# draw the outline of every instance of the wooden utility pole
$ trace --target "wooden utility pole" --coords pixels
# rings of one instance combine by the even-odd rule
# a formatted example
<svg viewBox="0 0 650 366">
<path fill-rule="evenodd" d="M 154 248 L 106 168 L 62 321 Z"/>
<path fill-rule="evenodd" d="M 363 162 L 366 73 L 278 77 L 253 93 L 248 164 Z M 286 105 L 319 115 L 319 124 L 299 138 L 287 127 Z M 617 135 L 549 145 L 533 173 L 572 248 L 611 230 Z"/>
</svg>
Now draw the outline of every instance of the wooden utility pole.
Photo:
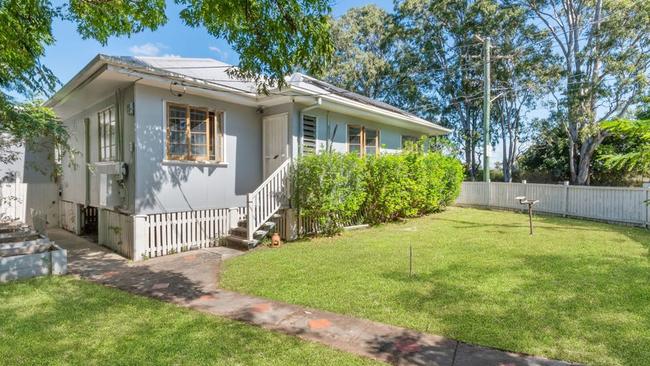
<svg viewBox="0 0 650 366">
<path fill-rule="evenodd" d="M 483 113 L 484 135 L 484 168 L 484 181 L 490 183 L 490 160 L 489 156 L 490 136 L 490 115 L 491 111 L 490 69 L 491 69 L 490 65 L 491 41 L 490 37 L 485 37 L 484 41 L 484 90 Z"/>
</svg>

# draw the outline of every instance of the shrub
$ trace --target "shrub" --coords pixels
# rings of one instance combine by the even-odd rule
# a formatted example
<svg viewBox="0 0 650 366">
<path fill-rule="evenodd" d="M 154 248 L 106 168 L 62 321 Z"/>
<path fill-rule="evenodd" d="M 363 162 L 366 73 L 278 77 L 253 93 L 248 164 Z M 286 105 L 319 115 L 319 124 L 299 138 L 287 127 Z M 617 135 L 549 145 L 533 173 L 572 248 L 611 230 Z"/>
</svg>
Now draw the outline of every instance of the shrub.
<svg viewBox="0 0 650 366">
<path fill-rule="evenodd" d="M 366 159 L 367 172 L 367 192 L 365 205 L 364 205 L 366 216 L 370 223 L 380 223 L 395 219 L 400 215 L 409 212 L 410 202 L 409 192 L 412 184 L 409 178 L 407 167 L 404 161 L 404 156 L 399 154 L 384 155 L 370 157 Z"/>
<path fill-rule="evenodd" d="M 362 159 L 352 154 L 329 153 L 305 156 L 299 159 L 294 170 L 294 205 L 300 208 L 300 216 L 315 219 L 319 232 L 328 235 L 335 234 L 341 230 L 344 223 L 361 214 L 365 216 L 369 223 L 375 224 L 390 221 L 402 217 L 413 217 L 439 211 L 453 202 L 460 192 L 460 188 L 463 178 L 463 166 L 456 158 L 446 156 L 439 152 L 425 152 L 421 149 L 408 149 L 402 153 L 373 156 Z"/>
<path fill-rule="evenodd" d="M 307 155 L 300 158 L 294 168 L 293 174 L 294 190 L 294 206 L 299 209 L 301 217 L 308 217 L 316 220 L 319 231 L 327 235 L 333 235 L 342 229 L 342 223 L 350 220 L 359 213 L 366 197 L 366 172 L 364 160 L 352 154 L 325 153 L 318 155 Z"/>
</svg>

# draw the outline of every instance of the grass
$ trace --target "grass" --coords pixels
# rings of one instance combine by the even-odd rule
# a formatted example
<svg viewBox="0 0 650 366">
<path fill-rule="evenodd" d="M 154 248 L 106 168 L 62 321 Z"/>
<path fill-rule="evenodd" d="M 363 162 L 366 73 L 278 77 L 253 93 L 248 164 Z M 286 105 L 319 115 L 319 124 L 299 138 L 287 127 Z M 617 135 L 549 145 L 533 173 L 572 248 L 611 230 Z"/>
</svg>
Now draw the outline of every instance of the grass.
<svg viewBox="0 0 650 366">
<path fill-rule="evenodd" d="M 226 288 L 283 301 L 360 317 L 450 337 L 471 343 L 594 365 L 647 365 L 650 355 L 650 230 L 556 217 L 535 217 L 535 236 L 528 236 L 527 217 L 519 213 L 452 208 L 446 212 L 401 223 L 384 225 L 366 230 L 347 232 L 336 238 L 320 238 L 290 244 L 278 249 L 261 250 L 227 261 L 221 281 Z M 408 246 L 413 246 L 414 275 L 409 277 Z"/>
<path fill-rule="evenodd" d="M 162 365 L 302 365 L 309 364 L 342 365 L 369 365 L 375 363 L 319 345 L 244 324 L 204 314 L 165 303 L 67 277 L 42 278 L 0 285 L 0 360 L 2 365 Z"/>
</svg>

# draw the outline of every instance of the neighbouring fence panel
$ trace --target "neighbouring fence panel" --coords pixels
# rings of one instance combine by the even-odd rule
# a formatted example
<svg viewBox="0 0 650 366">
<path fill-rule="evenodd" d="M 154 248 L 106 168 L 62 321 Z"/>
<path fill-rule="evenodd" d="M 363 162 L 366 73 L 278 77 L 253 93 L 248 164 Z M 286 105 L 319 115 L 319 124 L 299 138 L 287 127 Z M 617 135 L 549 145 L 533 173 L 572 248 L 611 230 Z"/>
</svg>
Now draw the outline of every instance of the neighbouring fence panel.
<svg viewBox="0 0 650 366">
<path fill-rule="evenodd" d="M 641 188 L 588 187 L 570 187 L 568 198 L 568 215 L 575 216 L 637 224 L 647 224 L 647 216 L 646 207 L 643 203 L 647 198 L 647 189 Z"/>
<path fill-rule="evenodd" d="M 135 251 L 132 258 L 136 260 L 172 254 L 188 250 L 217 246 L 220 238 L 227 236 L 231 228 L 236 227 L 238 222 L 246 218 L 246 207 L 237 208 L 212 209 L 169 213 L 165 213 L 136 216 L 135 233 Z"/>
<path fill-rule="evenodd" d="M 521 196 L 541 201 L 534 207 L 536 211 L 584 218 L 646 226 L 650 224 L 650 209 L 644 202 L 650 198 L 650 188 L 593 187 L 543 184 L 464 182 L 459 197 L 456 202 L 459 205 L 482 206 L 511 209 L 524 209 L 514 197 Z"/>
<path fill-rule="evenodd" d="M 56 183 L 4 183 L 0 185 L 0 217 L 8 219 L 15 219 L 28 224 L 32 225 L 31 210 L 36 210 L 46 215 L 48 226 L 53 227 L 58 226 L 58 189 Z"/>
<path fill-rule="evenodd" d="M 78 234 L 77 220 L 81 220 L 77 216 L 79 215 L 77 204 L 72 202 L 61 200 L 59 203 L 59 223 L 60 227 L 67 231 L 72 232 Z"/>
<path fill-rule="evenodd" d="M 58 185 L 54 183 L 26 183 L 25 214 L 25 220 L 27 224 L 32 225 L 31 210 L 38 210 L 46 216 L 48 227 L 59 227 L 59 208 Z"/>
<path fill-rule="evenodd" d="M 483 183 L 477 182 L 464 182 L 459 196 L 456 202 L 476 205 L 480 205 L 489 206 L 489 193 L 488 186 Z"/>
<path fill-rule="evenodd" d="M 18 220 L 25 223 L 26 215 L 27 183 L 4 183 L 0 185 L 0 216 L 5 219 Z"/>
<path fill-rule="evenodd" d="M 133 216 L 119 213 L 114 211 L 103 209 L 98 210 L 98 243 L 111 249 L 119 254 L 128 258 L 133 258 L 134 253 L 133 238 Z"/>
</svg>

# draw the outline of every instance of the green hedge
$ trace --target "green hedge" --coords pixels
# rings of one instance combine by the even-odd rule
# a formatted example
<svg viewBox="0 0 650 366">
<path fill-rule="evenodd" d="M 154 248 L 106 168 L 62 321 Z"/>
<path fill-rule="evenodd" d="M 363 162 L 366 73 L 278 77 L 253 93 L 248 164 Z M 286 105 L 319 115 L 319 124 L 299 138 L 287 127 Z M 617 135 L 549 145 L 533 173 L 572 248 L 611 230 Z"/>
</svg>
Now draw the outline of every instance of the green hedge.
<svg viewBox="0 0 650 366">
<path fill-rule="evenodd" d="M 415 149 L 397 154 L 384 154 L 363 159 L 353 154 L 329 153 L 304 156 L 297 161 L 293 173 L 294 188 L 293 205 L 299 210 L 300 216 L 314 219 L 321 234 L 332 235 L 340 231 L 345 223 L 356 217 L 364 216 L 368 223 L 376 224 L 401 218 L 414 217 L 439 211 L 451 203 L 458 196 L 463 178 L 463 169 L 461 163 L 456 159 L 437 152 L 423 152 Z"/>
</svg>

